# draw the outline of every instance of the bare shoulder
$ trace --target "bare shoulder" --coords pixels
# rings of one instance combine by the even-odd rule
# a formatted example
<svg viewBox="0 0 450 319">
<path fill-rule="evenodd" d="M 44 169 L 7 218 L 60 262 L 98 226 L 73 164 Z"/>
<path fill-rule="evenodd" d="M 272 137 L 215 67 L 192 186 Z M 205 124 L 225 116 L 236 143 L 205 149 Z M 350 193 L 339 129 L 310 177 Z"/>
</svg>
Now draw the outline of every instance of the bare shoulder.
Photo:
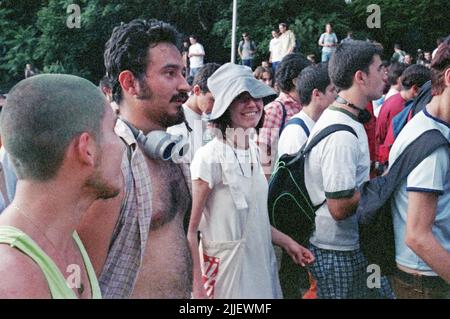
<svg viewBox="0 0 450 319">
<path fill-rule="evenodd" d="M 114 198 L 106 200 L 96 200 L 83 215 L 80 223 L 77 228 L 77 231 L 89 255 L 97 275 L 99 275 L 107 256 L 109 246 L 115 226 L 119 218 L 121 206 L 124 195 L 123 190 Z"/>
<path fill-rule="evenodd" d="M 16 249 L 4 244 L 0 244 L 0 299 L 47 299 L 52 297 L 44 274 L 37 264 L 32 259 Z"/>
</svg>

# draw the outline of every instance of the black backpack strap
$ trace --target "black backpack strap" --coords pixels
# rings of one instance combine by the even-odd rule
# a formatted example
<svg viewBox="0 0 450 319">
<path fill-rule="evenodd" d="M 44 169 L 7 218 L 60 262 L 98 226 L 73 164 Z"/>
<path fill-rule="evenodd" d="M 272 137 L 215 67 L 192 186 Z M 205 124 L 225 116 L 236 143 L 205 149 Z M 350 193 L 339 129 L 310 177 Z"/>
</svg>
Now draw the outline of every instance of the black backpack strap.
<svg viewBox="0 0 450 319">
<path fill-rule="evenodd" d="M 405 149 L 395 161 L 389 169 L 388 174 L 390 180 L 395 181 L 393 189 L 397 188 L 416 166 L 420 164 L 423 160 L 439 148 L 445 146 L 449 147 L 449 143 L 440 131 L 436 129 L 432 129 L 423 133 L 405 148 Z"/>
<path fill-rule="evenodd" d="M 286 120 L 287 114 L 287 112 L 285 106 L 282 102 L 277 100 L 276 102 L 277 102 L 281 105 L 282 109 L 282 117 L 281 124 L 279 132 L 279 137 L 281 134 L 281 133 L 285 126 L 285 124 L 284 124 Z"/>
<path fill-rule="evenodd" d="M 305 133 L 308 138 L 310 134 L 310 132 L 306 124 L 301 118 L 295 117 L 289 120 L 283 128 L 283 131 L 287 126 L 292 125 L 296 125 L 301 126 Z M 281 136 L 281 133 L 280 134 Z"/>
<path fill-rule="evenodd" d="M 341 124 L 335 124 L 327 127 L 321 130 L 318 134 L 314 136 L 310 142 L 308 143 L 303 151 L 304 155 L 310 152 L 313 147 L 314 147 L 321 141 L 326 137 L 331 134 L 338 131 L 346 131 L 352 134 L 357 138 L 359 137 L 357 135 L 353 128 L 347 125 Z"/>
<path fill-rule="evenodd" d="M 333 124 L 323 129 L 317 134 L 315 135 L 309 143 L 305 143 L 295 157 L 288 163 L 285 165 L 289 165 L 295 162 L 302 156 L 306 156 L 312 149 L 314 147 L 322 140 L 329 135 L 335 132 L 340 131 L 346 131 L 352 134 L 357 138 L 359 138 L 353 128 L 347 125 L 341 124 Z"/>
</svg>

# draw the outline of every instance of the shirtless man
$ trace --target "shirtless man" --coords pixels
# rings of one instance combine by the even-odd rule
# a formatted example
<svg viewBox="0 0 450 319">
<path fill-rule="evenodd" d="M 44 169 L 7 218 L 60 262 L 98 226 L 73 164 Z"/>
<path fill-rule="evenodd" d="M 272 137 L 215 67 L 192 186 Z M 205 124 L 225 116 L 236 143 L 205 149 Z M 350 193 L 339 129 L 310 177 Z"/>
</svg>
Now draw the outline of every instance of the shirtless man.
<svg viewBox="0 0 450 319">
<path fill-rule="evenodd" d="M 22 81 L 12 89 L 1 115 L 1 133 L 5 147 L 14 163 L 18 178 L 15 198 L 0 217 L 0 298 L 101 298 L 98 282 L 86 252 L 75 231 L 83 213 L 97 199 L 107 199 L 118 195 L 123 183 L 120 171 L 120 166 L 124 145 L 114 132 L 115 118 L 108 102 L 97 87 L 85 79 L 68 75 L 38 75 Z"/>
<path fill-rule="evenodd" d="M 127 183 L 118 200 L 99 202 L 92 206 L 79 230 L 99 276 L 100 285 L 105 298 L 189 298 L 192 285 L 192 262 L 183 226 L 183 219 L 191 204 L 189 188 L 182 164 L 156 159 L 137 141 L 129 126 L 142 131 L 145 135 L 155 131 L 165 131 L 167 127 L 181 123 L 184 119 L 182 105 L 187 99 L 190 88 L 183 75 L 184 66 L 178 46 L 179 34 L 171 25 L 155 20 L 133 20 L 114 29 L 105 51 L 105 67 L 113 85 L 113 99 L 119 106 L 121 118 L 116 127 L 116 133 L 126 141 L 129 150 L 125 154 L 121 169 Z"/>
</svg>

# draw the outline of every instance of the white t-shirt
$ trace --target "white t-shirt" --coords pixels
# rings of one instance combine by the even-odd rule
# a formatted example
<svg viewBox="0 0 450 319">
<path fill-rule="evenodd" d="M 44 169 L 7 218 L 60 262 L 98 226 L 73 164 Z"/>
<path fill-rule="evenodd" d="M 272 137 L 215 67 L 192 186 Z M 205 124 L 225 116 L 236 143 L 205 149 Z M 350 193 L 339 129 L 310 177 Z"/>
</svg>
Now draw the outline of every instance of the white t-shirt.
<svg viewBox="0 0 450 319">
<path fill-rule="evenodd" d="M 191 174 L 192 180 L 200 179 L 207 182 L 212 190 L 208 197 L 199 227 L 203 237 L 208 243 L 210 248 L 223 252 L 236 250 L 236 245 L 241 247 L 242 251 L 222 259 L 218 267 L 220 273 L 221 269 L 227 269 L 223 275 L 217 277 L 216 288 L 216 298 L 251 299 L 282 298 L 278 275 L 278 270 L 271 240 L 271 229 L 269 220 L 267 203 L 268 187 L 259 159 L 258 148 L 255 143 L 251 142 L 249 150 L 236 149 L 214 137 L 213 140 L 198 150 L 191 165 Z"/>
<path fill-rule="evenodd" d="M 427 264 L 410 249 L 405 243 L 406 226 L 408 203 L 408 191 L 421 192 L 431 192 L 439 195 L 437 205 L 435 222 L 432 228 L 432 232 L 436 238 L 445 249 L 450 253 L 450 161 L 448 152 L 443 146 L 435 151 L 421 162 L 408 176 L 395 193 L 392 203 L 392 208 L 395 234 L 396 254 L 396 261 L 401 265 L 424 272 L 431 272 L 431 274 L 436 275 Z M 430 115 L 426 109 L 420 112 L 403 128 L 392 147 L 389 158 L 389 163 L 394 163 L 395 160 L 408 145 L 424 132 L 433 129 L 438 129 L 450 142 L 450 125 Z"/>
<path fill-rule="evenodd" d="M 269 51 L 271 52 L 272 62 L 278 62 L 282 60 L 281 48 L 280 43 L 280 38 L 272 38 L 269 45 Z"/>
<path fill-rule="evenodd" d="M 305 181 L 308 192 L 314 205 L 319 205 L 327 198 L 347 198 L 352 196 L 356 188 L 369 179 L 370 161 L 368 139 L 363 125 L 357 121 L 355 116 L 347 111 L 331 106 L 323 112 L 323 113 L 315 125 L 308 140 L 308 142 L 320 131 L 324 128 L 334 124 L 344 124 L 353 128 L 358 137 L 349 132 L 339 131 L 328 136 L 312 149 L 305 162 Z M 358 224 L 355 214 L 343 220 L 337 221 L 331 216 L 326 201 L 316 212 L 315 224 L 316 229 L 309 241 L 314 245 L 323 249 L 346 251 L 359 249 L 359 231 Z"/>
<path fill-rule="evenodd" d="M 283 130 L 278 143 L 278 155 L 280 156 L 283 154 L 292 154 L 297 153 L 300 149 L 305 143 L 307 141 L 308 137 L 305 131 L 302 126 L 295 124 L 287 125 Z M 303 120 L 307 127 L 310 133 L 316 123 L 302 110 L 290 119 L 299 118 Z"/>
<path fill-rule="evenodd" d="M 184 103 L 183 109 L 186 120 L 189 126 L 192 131 L 190 133 L 185 123 L 182 123 L 168 128 L 167 132 L 173 135 L 181 135 L 188 140 L 190 145 L 188 153 L 182 158 L 182 162 L 189 163 L 191 162 L 197 150 L 207 142 L 204 139 L 204 134 L 206 127 L 206 123 L 202 119 L 201 115 L 195 112 Z"/>
<path fill-rule="evenodd" d="M 194 44 L 189 47 L 189 53 L 202 54 L 204 55 L 200 56 L 194 56 L 190 57 L 190 68 L 199 68 L 203 66 L 204 64 L 204 58 L 205 52 L 203 46 L 199 43 L 195 43 L 197 44 Z"/>
<path fill-rule="evenodd" d="M 296 43 L 295 34 L 290 30 L 286 30 L 285 32 L 280 35 L 278 39 L 280 40 L 279 48 L 281 57 L 281 59 L 285 57 L 288 54 L 293 52 L 289 52 L 291 49 L 295 48 Z"/>
</svg>

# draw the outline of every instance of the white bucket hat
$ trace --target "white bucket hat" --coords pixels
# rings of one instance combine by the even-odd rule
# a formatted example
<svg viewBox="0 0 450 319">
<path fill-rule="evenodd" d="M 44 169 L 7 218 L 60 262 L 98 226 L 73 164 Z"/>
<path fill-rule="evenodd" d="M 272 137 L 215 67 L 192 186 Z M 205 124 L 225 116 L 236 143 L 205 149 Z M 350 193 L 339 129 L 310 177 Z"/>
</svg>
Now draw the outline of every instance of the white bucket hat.
<svg viewBox="0 0 450 319">
<path fill-rule="evenodd" d="M 213 108 L 211 113 L 210 120 L 213 120 L 221 117 L 228 108 L 235 98 L 244 92 L 248 92 L 252 97 L 257 99 L 266 97 L 271 95 L 275 95 L 276 93 L 273 89 L 259 80 L 255 79 L 250 68 L 246 66 L 229 63 L 226 63 L 214 72 L 209 78 L 207 82 L 208 87 L 214 98 L 215 99 Z"/>
</svg>

